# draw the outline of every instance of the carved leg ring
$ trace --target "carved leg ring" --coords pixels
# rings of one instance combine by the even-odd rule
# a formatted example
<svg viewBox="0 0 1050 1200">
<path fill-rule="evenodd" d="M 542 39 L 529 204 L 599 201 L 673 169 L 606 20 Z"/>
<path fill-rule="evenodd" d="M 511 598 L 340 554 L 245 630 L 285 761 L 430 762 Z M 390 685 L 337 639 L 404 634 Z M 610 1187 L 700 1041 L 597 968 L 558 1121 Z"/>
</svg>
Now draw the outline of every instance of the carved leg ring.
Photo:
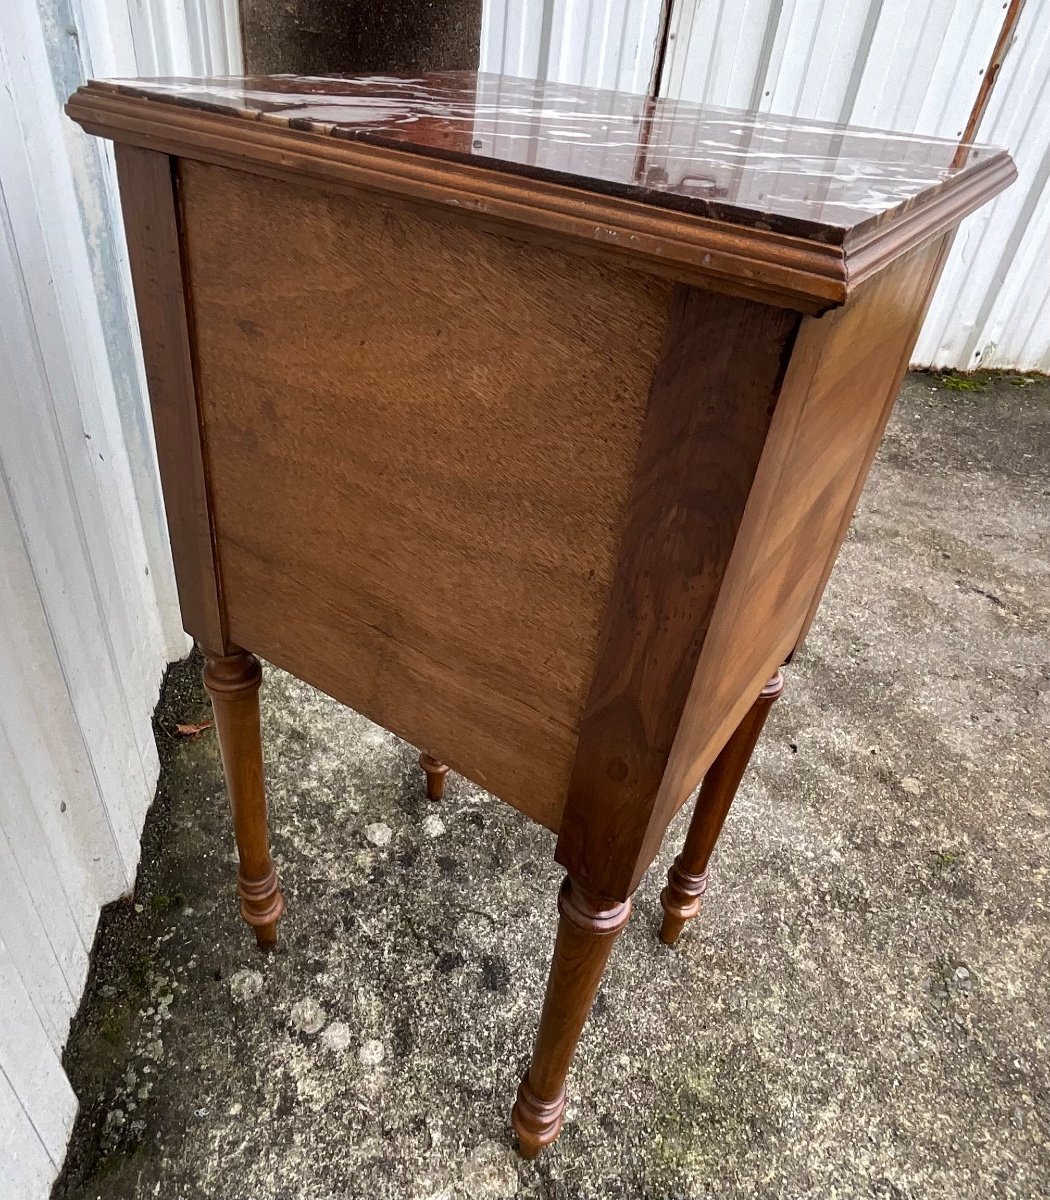
<svg viewBox="0 0 1050 1200">
<path fill-rule="evenodd" d="M 239 858 L 238 887 L 243 918 L 254 928 L 259 947 L 269 949 L 276 941 L 276 924 L 285 909 L 269 847 L 267 809 L 264 788 L 259 703 L 261 669 L 257 657 L 244 651 L 226 657 L 205 652 L 204 682 L 212 704 L 225 777 L 228 790 Z"/>
<path fill-rule="evenodd" d="M 449 770 L 448 766 L 440 762 L 430 754 L 425 751 L 420 754 L 419 764 L 426 774 L 426 787 L 428 800 L 440 801 L 444 796 L 445 778 Z"/>
<path fill-rule="evenodd" d="M 708 862 L 771 707 L 783 690 L 783 676 L 779 670 L 768 682 L 709 770 L 704 778 L 682 852 L 676 858 L 668 874 L 668 881 L 659 898 L 665 912 L 659 937 L 667 945 L 674 944 L 687 921 L 699 915 L 708 883 Z"/>
<path fill-rule="evenodd" d="M 630 916 L 631 902 L 606 900 L 590 895 L 566 877 L 559 894 L 560 917 L 553 959 L 532 1060 L 520 1084 L 511 1117 L 522 1157 L 533 1159 L 541 1148 L 556 1140 L 564 1123 L 565 1082 L 573 1054 L 594 999 L 614 941 Z"/>
</svg>

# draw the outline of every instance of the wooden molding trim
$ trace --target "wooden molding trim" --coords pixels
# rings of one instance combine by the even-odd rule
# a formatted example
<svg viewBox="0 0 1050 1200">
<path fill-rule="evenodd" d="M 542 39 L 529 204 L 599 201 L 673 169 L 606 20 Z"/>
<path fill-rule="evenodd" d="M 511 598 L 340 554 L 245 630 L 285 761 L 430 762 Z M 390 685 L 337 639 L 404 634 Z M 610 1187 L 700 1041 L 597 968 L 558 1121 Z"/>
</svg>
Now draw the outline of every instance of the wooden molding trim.
<svg viewBox="0 0 1050 1200">
<path fill-rule="evenodd" d="M 517 228 L 568 242 L 590 253 L 605 251 L 657 274 L 813 313 L 843 304 L 856 284 L 900 254 L 955 222 L 1007 185 L 1016 173 L 1005 152 L 896 221 L 879 226 L 851 246 L 829 244 L 709 219 L 504 172 L 289 128 L 262 120 L 248 120 L 124 94 L 105 84 L 89 83 L 72 96 L 65 109 L 87 132 L 170 154 L 283 178 L 309 178 L 325 185 L 370 191 Z"/>
<path fill-rule="evenodd" d="M 973 172 L 966 185 L 954 188 L 937 197 L 938 204 L 925 204 L 908 211 L 892 223 L 861 233 L 846 241 L 844 246 L 847 269 L 847 290 L 850 295 L 865 281 L 907 253 L 950 229 L 955 229 L 963 219 L 1009 186 L 1017 178 L 1017 170 L 1009 155 L 1003 152 Z"/>
</svg>

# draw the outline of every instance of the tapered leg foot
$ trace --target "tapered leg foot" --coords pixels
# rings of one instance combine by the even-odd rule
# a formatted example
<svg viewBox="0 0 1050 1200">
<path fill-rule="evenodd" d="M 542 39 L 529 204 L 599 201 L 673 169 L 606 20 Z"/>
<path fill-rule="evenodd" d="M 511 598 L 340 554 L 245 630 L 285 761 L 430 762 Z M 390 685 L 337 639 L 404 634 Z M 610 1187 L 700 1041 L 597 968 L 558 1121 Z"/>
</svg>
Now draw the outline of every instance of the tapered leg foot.
<svg viewBox="0 0 1050 1200">
<path fill-rule="evenodd" d="M 661 893 L 660 900 L 664 913 L 659 939 L 666 945 L 673 945 L 687 922 L 698 915 L 702 906 L 702 898 L 707 889 L 708 877 L 707 869 L 697 876 L 687 872 L 677 858 L 668 875 L 668 883 Z"/>
<path fill-rule="evenodd" d="M 668 874 L 668 882 L 660 897 L 664 913 L 659 940 L 668 945 L 674 945 L 686 923 L 699 914 L 708 884 L 708 863 L 714 847 L 772 705 L 782 692 L 784 683 L 779 669 L 768 682 L 707 773 L 704 778 L 682 852 L 676 858 Z"/>
<path fill-rule="evenodd" d="M 595 996 L 613 944 L 630 915 L 632 902 L 607 900 L 587 893 L 567 877 L 559 893 L 559 925 L 547 989 L 531 1063 L 520 1085 L 511 1116 L 522 1156 L 531 1159 L 545 1146 L 556 1140 L 562 1128 L 566 1095 L 565 1083 L 572 1057 Z"/>
<path fill-rule="evenodd" d="M 258 946 L 266 951 L 275 945 L 277 921 L 284 913 L 284 901 L 280 890 L 275 866 L 271 863 L 270 870 L 266 876 L 258 879 L 247 878 L 241 868 L 238 873 L 238 893 L 241 898 L 241 915 L 254 930 Z"/>
<path fill-rule="evenodd" d="M 440 762 L 425 751 L 420 754 L 419 763 L 426 775 L 426 787 L 428 799 L 439 802 L 444 796 L 445 780 L 449 770 L 448 766 Z"/>
<path fill-rule="evenodd" d="M 259 697 L 261 666 L 255 656 L 244 651 L 222 657 L 205 651 L 204 680 L 212 705 L 229 797 L 239 858 L 238 885 L 242 916 L 254 930 L 259 948 L 270 949 L 276 942 L 276 924 L 285 909 L 269 847 L 267 810 L 263 779 Z"/>
<path fill-rule="evenodd" d="M 521 1157 L 530 1160 L 534 1159 L 542 1148 L 556 1141 L 563 1127 L 566 1093 L 564 1086 L 551 1101 L 543 1101 L 531 1090 L 527 1074 L 520 1082 L 511 1115 L 512 1125 L 518 1138 L 518 1147 Z"/>
</svg>

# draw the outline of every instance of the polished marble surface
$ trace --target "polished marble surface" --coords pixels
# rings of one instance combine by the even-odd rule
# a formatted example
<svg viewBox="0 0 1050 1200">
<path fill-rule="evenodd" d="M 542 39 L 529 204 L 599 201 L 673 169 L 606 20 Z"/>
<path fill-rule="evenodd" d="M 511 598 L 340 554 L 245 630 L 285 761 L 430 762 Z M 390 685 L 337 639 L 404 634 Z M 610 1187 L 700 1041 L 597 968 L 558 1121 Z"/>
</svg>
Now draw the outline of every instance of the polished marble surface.
<svg viewBox="0 0 1050 1200">
<path fill-rule="evenodd" d="M 950 141 L 686 103 L 482 73 L 453 73 L 407 76 L 315 77 L 278 76 L 113 80 L 99 86 L 146 98 L 540 178 L 752 227 L 767 228 L 816 240 L 836 242 L 904 213 L 920 197 L 939 192 L 1003 154 L 1000 150 Z"/>
</svg>

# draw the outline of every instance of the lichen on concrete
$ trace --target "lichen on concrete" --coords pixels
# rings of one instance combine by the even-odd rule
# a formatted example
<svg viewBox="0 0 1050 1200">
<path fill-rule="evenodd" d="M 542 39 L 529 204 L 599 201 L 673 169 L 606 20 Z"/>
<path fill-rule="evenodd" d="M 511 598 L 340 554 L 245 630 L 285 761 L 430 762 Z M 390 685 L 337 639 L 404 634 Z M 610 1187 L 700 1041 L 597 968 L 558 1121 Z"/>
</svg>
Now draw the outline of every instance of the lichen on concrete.
<svg viewBox="0 0 1050 1200">
<path fill-rule="evenodd" d="M 706 911 L 672 952 L 656 941 L 660 880 L 685 831 L 683 813 L 636 897 L 635 914 L 616 950 L 573 1070 L 565 1135 L 532 1165 L 513 1155 L 507 1115 L 539 1010 L 556 920 L 553 837 L 452 774 L 442 803 L 427 802 L 415 750 L 278 670 L 266 669 L 263 715 L 274 843 L 288 905 L 276 954 L 260 956 L 232 898 L 235 862 L 214 733 L 176 739 L 173 725 L 207 715 L 195 662 L 174 668 L 157 721 L 164 768 L 135 897 L 105 914 L 87 994 L 66 1057 L 82 1106 L 58 1200 L 206 1197 L 261 1200 L 427 1200 L 513 1196 L 565 1200 L 743 1197 L 1029 1198 L 1050 1194 L 1047 965 L 1050 676 L 1050 383 L 979 377 L 986 387 L 963 391 L 921 374 L 910 378 L 808 645 L 795 662 L 718 847 Z"/>
</svg>

